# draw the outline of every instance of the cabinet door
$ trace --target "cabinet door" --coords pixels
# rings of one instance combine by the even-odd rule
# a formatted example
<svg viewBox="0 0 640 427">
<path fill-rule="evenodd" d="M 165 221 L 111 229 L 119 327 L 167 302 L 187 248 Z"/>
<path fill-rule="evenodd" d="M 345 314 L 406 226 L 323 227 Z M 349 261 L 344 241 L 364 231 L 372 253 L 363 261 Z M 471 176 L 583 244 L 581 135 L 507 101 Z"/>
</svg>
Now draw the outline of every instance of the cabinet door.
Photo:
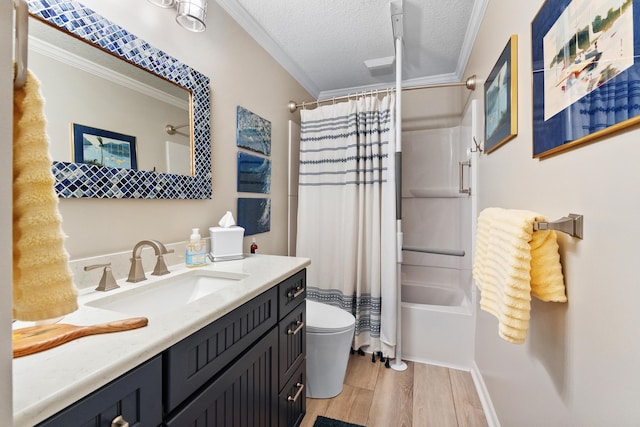
<svg viewBox="0 0 640 427">
<path fill-rule="evenodd" d="M 277 319 L 277 293 L 275 287 L 260 295 L 219 319 L 176 344 L 164 353 L 166 369 L 166 393 L 165 397 L 166 413 L 172 412 L 182 402 L 216 375 L 226 366 L 239 356 L 261 336 L 276 325 Z"/>
<path fill-rule="evenodd" d="M 278 399 L 279 415 L 279 427 L 291 427 L 298 426 L 302 421 L 306 412 L 306 394 L 304 388 L 306 385 L 306 364 L 302 363 L 292 375 L 289 381 L 284 387 L 281 392 Z"/>
<path fill-rule="evenodd" d="M 130 427 L 157 426 L 161 424 L 162 418 L 161 392 L 162 388 L 162 368 L 161 357 L 157 356 L 110 383 L 38 425 L 40 427 L 98 427 L 111 426 L 113 420 L 120 416 L 124 421 L 128 422 Z"/>
<path fill-rule="evenodd" d="M 291 375 L 304 360 L 306 356 L 306 329 L 305 325 L 306 319 L 306 304 L 303 302 L 279 323 L 279 382 L 281 389 L 285 384 Z"/>
<path fill-rule="evenodd" d="M 277 352 L 278 342 L 277 329 L 276 327 L 252 347 L 248 348 L 243 356 L 235 362 L 193 399 L 187 403 L 166 423 L 166 427 L 185 427 L 216 426 L 233 427 L 274 426 L 278 423 L 277 409 Z"/>
</svg>

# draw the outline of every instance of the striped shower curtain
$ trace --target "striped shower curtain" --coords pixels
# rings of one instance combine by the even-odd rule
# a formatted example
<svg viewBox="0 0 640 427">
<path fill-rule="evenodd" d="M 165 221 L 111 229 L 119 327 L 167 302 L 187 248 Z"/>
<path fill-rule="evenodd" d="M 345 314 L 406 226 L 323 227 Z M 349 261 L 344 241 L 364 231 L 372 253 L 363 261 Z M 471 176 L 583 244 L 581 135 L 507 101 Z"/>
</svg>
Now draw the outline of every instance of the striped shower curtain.
<svg viewBox="0 0 640 427">
<path fill-rule="evenodd" d="M 372 352 L 382 351 L 385 356 L 394 357 L 396 338 L 396 292 L 395 143 L 395 94 L 388 94 L 380 101 L 377 95 L 301 111 L 300 170 L 299 174 L 297 255 L 311 259 L 307 277 L 307 298 L 342 308 L 355 316 L 356 322 L 353 348 Z"/>
</svg>

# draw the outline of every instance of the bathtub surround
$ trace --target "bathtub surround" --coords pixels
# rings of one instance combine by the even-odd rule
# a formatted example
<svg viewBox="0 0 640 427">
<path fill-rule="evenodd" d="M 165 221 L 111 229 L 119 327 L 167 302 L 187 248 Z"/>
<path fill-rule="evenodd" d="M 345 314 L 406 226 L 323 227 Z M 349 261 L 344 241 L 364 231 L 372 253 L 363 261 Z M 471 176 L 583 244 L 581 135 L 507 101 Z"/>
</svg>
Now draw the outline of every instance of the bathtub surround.
<svg viewBox="0 0 640 427">
<path fill-rule="evenodd" d="M 543 230 L 533 231 L 534 221 L 547 221 L 544 217 L 537 213 L 529 211 L 494 208 L 486 208 L 479 214 L 473 274 L 474 280 L 481 292 L 480 307 L 498 318 L 499 322 L 498 330 L 500 337 L 511 343 L 524 344 L 529 326 L 531 295 L 535 296 L 542 301 L 567 302 L 565 291 L 556 232 L 552 230 Z"/>
<path fill-rule="evenodd" d="M 402 300 L 401 304 L 403 356 L 408 360 L 466 370 L 471 369 L 473 358 L 473 338 L 475 315 L 471 276 L 473 199 L 477 192 L 477 180 L 469 177 L 465 168 L 464 183 L 460 182 L 460 162 L 471 162 L 471 172 L 477 169 L 477 153 L 468 152 L 477 133 L 477 110 L 473 103 L 462 118 L 458 117 L 454 127 L 445 123 L 429 126 L 426 119 L 434 114 L 426 111 L 422 115 L 411 118 L 412 128 L 403 132 L 404 164 L 402 170 L 402 203 L 404 246 L 402 266 Z M 459 191 L 460 187 L 471 188 L 471 195 Z"/>
<path fill-rule="evenodd" d="M 27 71 L 26 83 L 14 92 L 13 165 L 13 318 L 19 320 L 36 321 L 59 317 L 77 310 L 77 293 L 68 264 L 69 256 L 64 246 L 65 235 L 61 227 L 62 219 L 58 209 L 58 199 L 54 189 L 54 178 L 51 171 L 51 159 L 49 153 L 49 139 L 45 131 L 46 120 L 43 113 L 43 99 L 41 95 L 39 81 L 31 71 Z"/>
<path fill-rule="evenodd" d="M 396 340 L 396 272 L 395 163 L 395 96 L 391 93 L 380 100 L 372 96 L 302 111 L 297 230 L 297 255 L 312 258 L 312 264 L 308 272 L 308 298 L 340 307 L 355 315 L 356 321 L 354 348 L 365 347 L 367 351 L 383 351 L 384 355 L 394 357 Z"/>
</svg>

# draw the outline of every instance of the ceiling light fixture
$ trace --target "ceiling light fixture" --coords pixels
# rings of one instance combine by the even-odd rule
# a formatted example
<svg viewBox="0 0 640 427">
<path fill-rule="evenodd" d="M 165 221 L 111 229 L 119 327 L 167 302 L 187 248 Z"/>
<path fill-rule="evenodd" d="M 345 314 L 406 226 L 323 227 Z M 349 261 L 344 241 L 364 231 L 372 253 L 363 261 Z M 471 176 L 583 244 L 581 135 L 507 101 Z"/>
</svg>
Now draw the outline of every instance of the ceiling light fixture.
<svg viewBox="0 0 640 427">
<path fill-rule="evenodd" d="M 184 28 L 193 32 L 203 32 L 206 28 L 206 24 L 207 0 L 147 0 L 151 3 L 162 8 L 176 8 L 177 10 L 176 21 Z"/>
</svg>

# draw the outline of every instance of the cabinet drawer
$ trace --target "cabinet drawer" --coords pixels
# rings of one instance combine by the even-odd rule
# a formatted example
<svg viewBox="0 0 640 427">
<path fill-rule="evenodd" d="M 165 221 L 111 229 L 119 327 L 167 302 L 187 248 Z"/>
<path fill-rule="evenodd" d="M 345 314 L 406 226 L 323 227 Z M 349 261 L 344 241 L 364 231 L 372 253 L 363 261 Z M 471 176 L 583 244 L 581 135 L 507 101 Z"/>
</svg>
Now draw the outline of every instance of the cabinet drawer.
<svg viewBox="0 0 640 427">
<path fill-rule="evenodd" d="M 279 301 L 279 320 L 283 319 L 289 313 L 306 298 L 306 269 L 304 269 L 286 279 L 278 285 Z"/>
<path fill-rule="evenodd" d="M 283 387 L 291 375 L 304 360 L 306 355 L 306 304 L 302 302 L 280 322 L 278 327 L 279 331 L 279 386 Z"/>
<path fill-rule="evenodd" d="M 40 424 L 39 427 L 68 427 L 72 426 L 95 427 L 111 426 L 112 420 L 121 415 L 130 427 L 155 426 L 162 424 L 161 392 L 162 388 L 162 367 L 161 356 L 157 356 L 148 361 L 67 408 Z"/>
<path fill-rule="evenodd" d="M 293 374 L 279 395 L 278 401 L 279 413 L 279 427 L 291 427 L 298 426 L 302 421 L 306 412 L 306 392 L 304 388 L 306 387 L 306 364 L 302 363 Z"/>
<path fill-rule="evenodd" d="M 166 386 L 165 401 L 165 413 L 171 412 L 190 395 L 212 378 L 250 346 L 261 336 L 274 326 L 277 321 L 277 289 L 274 287 L 176 344 L 164 353 Z"/>
<path fill-rule="evenodd" d="M 250 349 L 213 382 L 181 409 L 166 423 L 166 427 L 217 426 L 231 427 L 252 426 L 275 426 L 277 422 L 277 404 L 276 400 L 277 392 L 276 376 L 277 368 L 277 332 L 275 328 Z"/>
</svg>

